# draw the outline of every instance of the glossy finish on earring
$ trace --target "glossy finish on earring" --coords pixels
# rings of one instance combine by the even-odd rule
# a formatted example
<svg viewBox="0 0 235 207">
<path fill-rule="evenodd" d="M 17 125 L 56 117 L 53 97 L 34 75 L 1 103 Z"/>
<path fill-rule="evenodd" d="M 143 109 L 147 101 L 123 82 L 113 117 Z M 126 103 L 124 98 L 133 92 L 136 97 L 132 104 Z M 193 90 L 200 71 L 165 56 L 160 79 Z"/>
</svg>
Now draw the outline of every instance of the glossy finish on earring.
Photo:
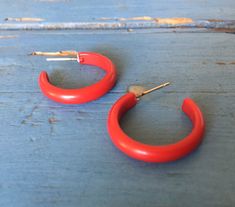
<svg viewBox="0 0 235 207">
<path fill-rule="evenodd" d="M 53 100 L 60 103 L 67 104 L 80 104 L 88 102 L 95 100 L 99 98 L 105 94 L 110 90 L 111 90 L 115 83 L 117 78 L 116 70 L 114 65 L 110 59 L 100 54 L 91 52 L 78 52 L 76 58 L 48 58 L 47 61 L 53 61 L 57 60 L 60 61 L 73 60 L 77 60 L 81 64 L 86 64 L 95 66 L 99 67 L 106 72 L 105 76 L 101 80 L 97 82 L 92 85 L 82 88 L 78 89 L 64 89 L 57 87 L 53 85 L 49 82 L 48 74 L 44 71 L 42 71 L 39 77 L 39 85 L 44 95 Z M 50 55 L 50 53 L 46 53 L 46 55 Z M 57 56 L 62 56 L 61 53 Z M 37 52 L 34 53 L 37 55 Z"/>
<path fill-rule="evenodd" d="M 190 134 L 178 142 L 173 144 L 156 146 L 144 144 L 135 140 L 127 135 L 121 128 L 119 123 L 122 117 L 125 113 L 136 105 L 139 97 L 155 90 L 164 87 L 170 83 L 166 83 L 152 89 L 138 93 L 133 92 L 129 92 L 120 98 L 113 106 L 110 111 L 108 116 L 108 120 L 107 124 L 110 137 L 115 146 L 127 155 L 138 160 L 149 162 L 154 162 L 161 163 L 173 161 L 180 159 L 187 155 L 197 148 L 202 141 L 204 132 L 205 126 L 203 115 L 200 109 L 196 103 L 192 99 L 188 98 L 184 99 L 182 106 L 183 112 L 189 117 L 193 124 L 193 128 Z"/>
</svg>

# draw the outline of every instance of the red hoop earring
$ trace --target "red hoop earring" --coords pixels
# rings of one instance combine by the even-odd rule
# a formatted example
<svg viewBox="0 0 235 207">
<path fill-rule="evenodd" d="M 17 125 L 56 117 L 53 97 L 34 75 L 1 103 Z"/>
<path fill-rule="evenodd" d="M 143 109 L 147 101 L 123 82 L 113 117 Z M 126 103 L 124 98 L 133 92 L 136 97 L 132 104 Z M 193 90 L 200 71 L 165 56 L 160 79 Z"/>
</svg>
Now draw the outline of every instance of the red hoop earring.
<svg viewBox="0 0 235 207">
<path fill-rule="evenodd" d="M 100 54 L 91 52 L 81 52 L 61 51 L 63 52 L 50 53 L 34 52 L 33 55 L 47 55 L 60 56 L 75 55 L 76 53 L 77 58 L 47 58 L 48 61 L 53 61 L 58 60 L 62 61 L 67 60 L 77 60 L 81 64 L 86 64 L 95 66 L 99 67 L 104 70 L 106 74 L 101 80 L 94 84 L 83 88 L 77 89 L 63 89 L 52 85 L 49 81 L 47 72 L 42 71 L 39 77 L 39 85 L 44 95 L 53 100 L 65 104 L 80 104 L 92 101 L 98 99 L 112 89 L 116 81 L 117 76 L 115 67 L 110 59 Z"/>
<path fill-rule="evenodd" d="M 180 141 L 172 144 L 159 146 L 148 145 L 134 140 L 130 137 L 124 133 L 119 124 L 121 117 L 129 110 L 136 105 L 138 98 L 157 89 L 162 88 L 170 83 L 166 83 L 149 90 L 144 91 L 144 89 L 138 90 L 129 90 L 129 92 L 123 96 L 114 104 L 109 113 L 108 118 L 107 127 L 108 125 L 108 131 L 112 141 L 117 148 L 127 155 L 138 160 L 149 162 L 156 162 L 161 163 L 173 161 L 182 158 L 187 155 L 198 147 L 202 140 L 205 126 L 204 121 L 203 115 L 196 103 L 192 99 L 188 98 L 184 99 L 182 106 L 182 110 L 189 117 L 193 124 L 193 128 L 190 134 Z"/>
</svg>

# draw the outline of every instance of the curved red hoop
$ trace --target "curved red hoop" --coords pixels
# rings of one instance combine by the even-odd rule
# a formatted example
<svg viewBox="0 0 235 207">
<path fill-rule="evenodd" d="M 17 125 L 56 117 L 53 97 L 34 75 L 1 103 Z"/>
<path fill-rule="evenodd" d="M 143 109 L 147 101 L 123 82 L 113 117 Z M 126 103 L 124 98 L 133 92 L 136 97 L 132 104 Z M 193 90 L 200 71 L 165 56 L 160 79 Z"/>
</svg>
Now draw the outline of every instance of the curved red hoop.
<svg viewBox="0 0 235 207">
<path fill-rule="evenodd" d="M 63 89 L 52 85 L 49 81 L 48 74 L 44 71 L 42 71 L 39 77 L 39 85 L 44 95 L 53 100 L 65 104 L 80 104 L 92 101 L 98 99 L 110 90 L 111 90 L 115 83 L 117 78 L 117 75 L 115 67 L 111 60 L 104 56 L 100 54 L 91 52 L 79 52 L 77 56 L 78 60 L 81 64 L 86 64 L 95 66 L 99 67 L 105 71 L 106 71 L 106 75 L 98 82 L 92 85 L 83 88 L 77 89 Z"/>
<path fill-rule="evenodd" d="M 136 105 L 137 101 L 136 96 L 132 93 L 128 93 L 123 96 L 114 104 L 109 113 L 108 120 L 108 131 L 110 135 L 111 139 L 116 147 L 120 149 L 122 152 L 131 157 L 140 160 L 148 162 L 160 162 L 158 163 L 174 161 L 181 158 L 185 156 L 191 152 L 196 149 L 201 142 L 203 137 L 205 126 L 203 115 L 196 103 L 192 99 L 188 98 L 184 99 L 182 106 L 182 109 L 190 119 L 193 124 L 193 128 L 190 134 L 183 139 L 176 143 L 171 144 L 167 145 L 158 146 L 148 145 L 134 140 L 123 132 L 123 131 L 120 127 L 119 122 L 122 116 L 129 110 Z"/>
</svg>

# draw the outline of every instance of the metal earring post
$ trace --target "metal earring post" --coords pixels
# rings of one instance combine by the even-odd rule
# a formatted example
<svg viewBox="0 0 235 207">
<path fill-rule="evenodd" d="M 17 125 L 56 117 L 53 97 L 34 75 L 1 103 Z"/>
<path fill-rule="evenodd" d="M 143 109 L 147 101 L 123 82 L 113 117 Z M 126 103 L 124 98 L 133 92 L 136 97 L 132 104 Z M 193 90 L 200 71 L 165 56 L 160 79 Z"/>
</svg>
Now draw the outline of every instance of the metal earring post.
<svg viewBox="0 0 235 207">
<path fill-rule="evenodd" d="M 33 52 L 29 55 L 38 56 L 63 56 L 61 57 L 67 56 L 71 56 L 75 57 L 77 56 L 77 52 L 75 51 L 65 51 L 51 52 L 47 52 L 35 51 Z"/>
<path fill-rule="evenodd" d="M 169 85 L 170 85 L 170 82 L 165 82 L 167 83 L 164 83 L 151 89 L 144 91 L 141 96 L 143 96 L 156 90 L 160 89 Z"/>
<path fill-rule="evenodd" d="M 140 97 L 152 92 L 159 89 L 164 87 L 170 84 L 170 82 L 166 82 L 151 89 L 146 90 L 144 87 L 136 85 L 133 85 L 128 88 L 128 92 L 134 93 L 137 98 L 141 98 Z"/>
<path fill-rule="evenodd" d="M 46 61 L 76 61 L 79 59 L 75 58 L 71 58 L 67 57 L 69 58 L 46 58 Z"/>
<path fill-rule="evenodd" d="M 75 51 L 66 51 L 52 52 L 48 52 L 34 51 L 36 52 L 32 52 L 31 55 L 36 56 L 55 56 L 60 58 L 46 58 L 46 61 L 79 61 L 77 57 L 77 52 Z M 72 57 L 67 57 L 67 56 L 71 56 Z"/>
</svg>

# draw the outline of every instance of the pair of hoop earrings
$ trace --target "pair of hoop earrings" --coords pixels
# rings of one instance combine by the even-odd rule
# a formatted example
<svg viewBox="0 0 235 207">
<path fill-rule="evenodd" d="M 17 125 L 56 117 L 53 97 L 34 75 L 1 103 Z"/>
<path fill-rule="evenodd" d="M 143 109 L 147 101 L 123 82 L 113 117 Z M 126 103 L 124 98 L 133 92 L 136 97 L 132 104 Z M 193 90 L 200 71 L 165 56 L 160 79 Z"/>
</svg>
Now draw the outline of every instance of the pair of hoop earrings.
<svg viewBox="0 0 235 207">
<path fill-rule="evenodd" d="M 205 125 L 203 115 L 197 104 L 191 98 L 185 98 L 182 105 L 182 110 L 190 119 L 193 125 L 193 128 L 190 134 L 178 142 L 172 144 L 157 146 L 149 145 L 136 141 L 123 132 L 120 126 L 120 120 L 125 113 L 136 105 L 140 97 L 153 91 L 169 85 L 169 83 L 166 83 L 146 91 L 141 87 L 130 87 L 128 92 L 116 101 L 109 112 L 107 123 L 108 132 L 112 141 L 117 148 L 130 157 L 147 162 L 156 162 L 160 163 L 174 161 L 184 157 L 196 149 L 202 141 Z M 100 54 L 91 52 L 60 51 L 62 52 L 50 53 L 34 52 L 33 55 L 67 56 L 69 55 L 76 57 L 47 58 L 48 61 L 53 61 L 58 60 L 62 61 L 71 60 L 75 60 L 82 64 L 86 64 L 99 67 L 106 72 L 106 75 L 98 82 L 92 85 L 79 89 L 63 89 L 52 85 L 49 81 L 48 74 L 44 71 L 42 71 L 39 77 L 39 85 L 44 95 L 53 100 L 65 104 L 80 104 L 92 101 L 98 99 L 112 89 L 117 79 L 117 73 L 114 65 L 110 59 Z"/>
</svg>

